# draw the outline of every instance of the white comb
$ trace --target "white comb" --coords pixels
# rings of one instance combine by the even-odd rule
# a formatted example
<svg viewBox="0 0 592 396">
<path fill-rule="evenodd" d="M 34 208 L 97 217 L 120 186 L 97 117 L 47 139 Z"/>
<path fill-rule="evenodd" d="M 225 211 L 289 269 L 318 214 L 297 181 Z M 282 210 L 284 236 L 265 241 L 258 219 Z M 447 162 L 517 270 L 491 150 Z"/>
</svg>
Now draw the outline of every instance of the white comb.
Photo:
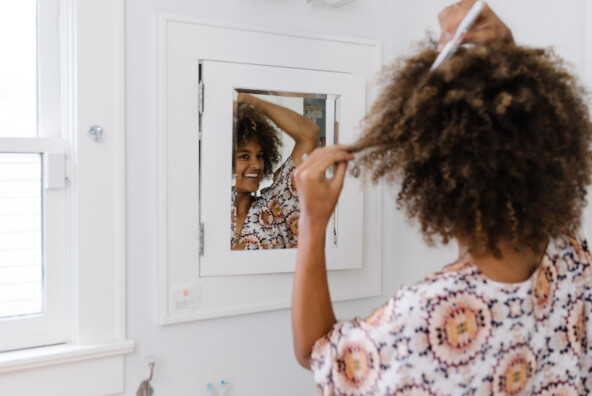
<svg viewBox="0 0 592 396">
<path fill-rule="evenodd" d="M 458 42 L 460 37 L 467 32 L 469 28 L 473 25 L 483 8 L 483 1 L 479 0 L 475 2 L 475 3 L 461 22 L 458 27 L 453 38 L 449 41 L 446 44 L 434 62 L 430 70 L 432 72 L 439 67 L 442 63 L 453 55 L 459 46 Z"/>
</svg>

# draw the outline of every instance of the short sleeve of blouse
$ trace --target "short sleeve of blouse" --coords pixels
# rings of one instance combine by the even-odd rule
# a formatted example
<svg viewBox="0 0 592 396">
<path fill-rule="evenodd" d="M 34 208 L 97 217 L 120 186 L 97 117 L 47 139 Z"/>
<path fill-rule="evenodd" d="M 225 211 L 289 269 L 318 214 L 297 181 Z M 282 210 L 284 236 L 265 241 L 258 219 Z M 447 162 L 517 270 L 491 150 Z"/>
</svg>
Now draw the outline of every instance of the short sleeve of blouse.
<svg viewBox="0 0 592 396">
<path fill-rule="evenodd" d="M 396 295 L 366 318 L 337 322 L 325 336 L 316 341 L 311 356 L 311 369 L 314 375 L 314 380 L 322 395 L 345 394 L 388 394 L 387 385 L 392 392 L 394 385 L 406 383 L 405 364 L 412 354 L 414 339 L 415 326 L 420 309 L 415 295 L 407 289 L 401 289 Z M 386 371 L 390 372 L 388 381 L 383 381 Z M 399 378 L 393 378 L 391 373 L 398 373 Z"/>
<path fill-rule="evenodd" d="M 297 199 L 297 193 L 294 181 L 294 174 L 295 166 L 291 156 L 274 172 L 273 181 L 270 187 L 262 190 L 261 195 L 268 200 L 277 199 L 281 198 L 285 200 L 290 200 Z"/>
<path fill-rule="evenodd" d="M 582 293 L 587 301 L 592 301 L 592 254 L 589 247 L 588 241 L 582 229 L 570 232 L 565 235 L 566 243 L 571 245 L 572 250 L 564 250 L 563 259 L 566 263 L 567 267 L 568 279 L 575 291 L 579 289 L 578 293 Z"/>
</svg>

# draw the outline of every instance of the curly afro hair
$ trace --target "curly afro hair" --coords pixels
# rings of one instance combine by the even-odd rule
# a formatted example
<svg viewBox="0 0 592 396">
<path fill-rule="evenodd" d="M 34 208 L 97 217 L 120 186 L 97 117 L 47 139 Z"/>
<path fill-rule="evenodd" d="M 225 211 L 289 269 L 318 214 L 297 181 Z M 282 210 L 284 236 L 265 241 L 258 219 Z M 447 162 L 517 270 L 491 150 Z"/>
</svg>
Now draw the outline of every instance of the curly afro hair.
<svg viewBox="0 0 592 396">
<path fill-rule="evenodd" d="M 446 244 L 454 237 L 468 241 L 474 255 L 489 252 L 500 258 L 499 242 L 504 241 L 540 252 L 540 242 L 580 225 L 581 212 L 586 203 L 586 186 L 590 183 L 592 127 L 583 89 L 552 50 L 532 49 L 501 43 L 462 48 L 435 72 L 428 72 L 436 57 L 435 42 L 423 43 L 417 55 L 396 62 L 384 73 L 386 87 L 365 120 L 365 131 L 353 151 L 363 150 L 359 161 L 369 170 L 373 182 L 384 176 L 388 181 L 402 183 L 396 203 L 405 209 L 407 216 L 418 221 L 425 240 L 432 245 L 436 235 Z"/>
<path fill-rule="evenodd" d="M 237 147 L 251 140 L 256 140 L 261 146 L 263 153 L 263 158 L 264 166 L 262 178 L 267 178 L 273 175 L 274 169 L 281 159 L 279 148 L 282 144 L 278 132 L 268 117 L 261 111 L 256 108 L 245 103 L 239 103 L 237 108 L 233 134 L 234 141 L 233 148 L 233 172 L 235 168 L 235 160 Z"/>
</svg>

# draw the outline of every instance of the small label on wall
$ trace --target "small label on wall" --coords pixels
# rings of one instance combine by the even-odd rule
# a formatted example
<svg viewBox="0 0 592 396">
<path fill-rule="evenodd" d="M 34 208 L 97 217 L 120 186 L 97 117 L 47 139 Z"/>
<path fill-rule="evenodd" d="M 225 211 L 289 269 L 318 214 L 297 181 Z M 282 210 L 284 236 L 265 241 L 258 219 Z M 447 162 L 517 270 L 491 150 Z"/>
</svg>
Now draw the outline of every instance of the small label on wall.
<svg viewBox="0 0 592 396">
<path fill-rule="evenodd" d="M 200 284 L 190 284 L 188 285 L 184 285 L 173 288 L 171 302 L 171 306 L 172 314 L 179 313 L 191 313 L 197 310 L 199 306 L 201 296 L 200 293 Z"/>
</svg>

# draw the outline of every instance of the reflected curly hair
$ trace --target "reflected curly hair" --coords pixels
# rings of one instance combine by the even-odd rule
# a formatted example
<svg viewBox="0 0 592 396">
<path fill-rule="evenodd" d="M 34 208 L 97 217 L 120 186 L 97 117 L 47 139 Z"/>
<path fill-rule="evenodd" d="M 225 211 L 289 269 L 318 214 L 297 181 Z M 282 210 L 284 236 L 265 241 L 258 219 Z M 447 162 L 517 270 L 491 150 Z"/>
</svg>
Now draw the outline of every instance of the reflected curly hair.
<svg viewBox="0 0 592 396">
<path fill-rule="evenodd" d="M 281 159 L 279 148 L 282 144 L 278 132 L 268 117 L 261 111 L 256 108 L 245 103 L 239 103 L 237 107 L 234 123 L 233 138 L 234 142 L 233 147 L 232 165 L 233 173 L 235 169 L 236 153 L 237 147 L 246 143 L 251 140 L 256 140 L 261 146 L 263 153 L 263 158 L 264 166 L 262 178 L 270 177 L 273 173 L 275 167 Z"/>
<path fill-rule="evenodd" d="M 396 205 L 404 208 L 408 217 L 419 222 L 424 239 L 432 245 L 438 235 L 445 244 L 452 238 L 462 238 L 468 241 L 474 255 L 489 252 L 500 258 L 499 241 L 506 241 L 537 252 L 541 241 L 578 226 L 583 208 L 586 204 L 586 186 L 590 183 L 592 127 L 583 89 L 552 50 L 534 49 L 499 43 L 463 48 L 431 74 L 429 70 L 437 55 L 434 42 L 424 42 L 417 55 L 395 62 L 383 75 L 387 86 L 366 118 L 365 132 L 354 146 L 354 151 L 363 150 L 358 161 L 369 169 L 373 182 L 383 177 L 390 182 L 401 182 Z"/>
</svg>

